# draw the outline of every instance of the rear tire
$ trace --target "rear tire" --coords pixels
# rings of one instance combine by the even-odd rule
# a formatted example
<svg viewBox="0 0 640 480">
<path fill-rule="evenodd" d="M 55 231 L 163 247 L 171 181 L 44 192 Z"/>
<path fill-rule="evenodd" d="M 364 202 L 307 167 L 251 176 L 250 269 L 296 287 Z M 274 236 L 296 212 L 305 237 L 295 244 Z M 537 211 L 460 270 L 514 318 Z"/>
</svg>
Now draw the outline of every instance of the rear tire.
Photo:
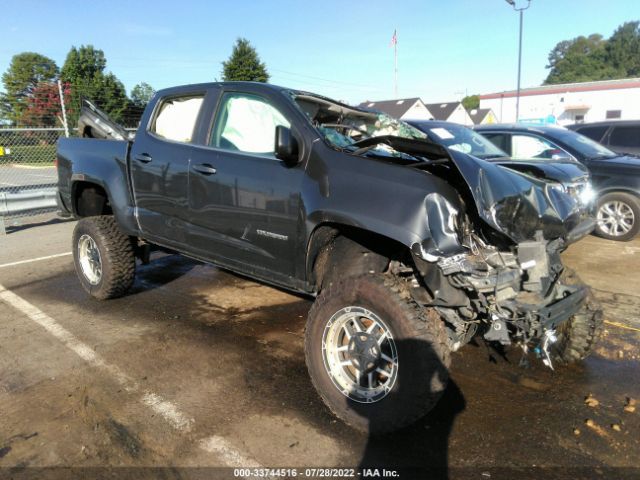
<svg viewBox="0 0 640 480">
<path fill-rule="evenodd" d="M 446 388 L 450 355 L 444 323 L 434 309 L 425 309 L 415 303 L 396 278 L 379 273 L 341 279 L 321 292 L 309 312 L 305 337 L 305 356 L 312 382 L 324 402 L 337 417 L 358 430 L 374 434 L 379 434 L 397 430 L 414 422 L 434 407 Z M 384 358 L 395 358 L 395 364 Z M 349 337 L 344 333 L 345 329 L 351 333 Z"/>
<path fill-rule="evenodd" d="M 568 364 L 580 361 L 587 357 L 593 349 L 602 332 L 604 323 L 602 309 L 590 289 L 586 299 L 581 309 L 558 328 L 556 332 L 558 339 L 552 348 L 553 358 L 556 363 Z M 560 283 L 567 285 L 584 285 L 573 269 L 566 268 L 561 275 Z"/>
<path fill-rule="evenodd" d="M 606 239 L 620 241 L 629 241 L 636 237 L 640 231 L 640 200 L 636 197 L 630 194 L 621 192 L 613 192 L 602 196 L 598 201 L 596 234 Z"/>
<path fill-rule="evenodd" d="M 95 216 L 81 219 L 76 225 L 73 235 L 73 253 L 76 272 L 85 291 L 95 298 L 102 300 L 123 296 L 133 284 L 135 273 L 135 257 L 131 238 L 123 233 L 119 228 L 114 216 Z"/>
</svg>

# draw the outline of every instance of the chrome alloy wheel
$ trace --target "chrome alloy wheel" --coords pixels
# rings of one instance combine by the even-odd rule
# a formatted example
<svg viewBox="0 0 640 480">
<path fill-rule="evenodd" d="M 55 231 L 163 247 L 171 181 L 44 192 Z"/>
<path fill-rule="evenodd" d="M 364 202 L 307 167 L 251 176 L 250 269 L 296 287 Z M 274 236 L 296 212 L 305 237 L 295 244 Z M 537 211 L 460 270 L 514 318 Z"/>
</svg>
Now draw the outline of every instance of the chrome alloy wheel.
<svg viewBox="0 0 640 480">
<path fill-rule="evenodd" d="M 362 307 L 350 306 L 340 310 L 333 315 L 325 327 L 322 340 L 323 360 L 325 368 L 335 386 L 347 397 L 360 403 L 373 403 L 382 399 L 393 389 L 398 373 L 398 358 L 396 346 L 390 330 L 378 315 Z"/>
<path fill-rule="evenodd" d="M 92 285 L 97 285 L 100 281 L 102 277 L 102 265 L 100 252 L 95 241 L 89 235 L 83 234 L 78 241 L 78 257 L 80 266 L 83 274 L 87 280 Z"/>
<path fill-rule="evenodd" d="M 603 203 L 598 210 L 597 215 L 597 223 L 601 231 L 610 236 L 621 236 L 629 232 L 633 227 L 635 219 L 634 213 L 631 207 L 627 204 L 621 201 L 616 200 Z"/>
</svg>

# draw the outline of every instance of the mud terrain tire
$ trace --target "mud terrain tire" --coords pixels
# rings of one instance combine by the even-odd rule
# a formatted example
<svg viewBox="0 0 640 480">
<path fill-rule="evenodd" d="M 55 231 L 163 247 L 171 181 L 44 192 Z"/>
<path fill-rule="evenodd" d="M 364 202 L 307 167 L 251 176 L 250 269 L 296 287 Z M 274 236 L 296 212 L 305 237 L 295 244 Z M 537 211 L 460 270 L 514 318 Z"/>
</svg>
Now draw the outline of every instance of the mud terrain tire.
<svg viewBox="0 0 640 480">
<path fill-rule="evenodd" d="M 554 362 L 562 364 L 570 364 L 586 358 L 591 352 L 602 332 L 604 323 L 602 309 L 590 289 L 586 299 L 581 309 L 557 329 L 558 340 L 552 348 Z M 561 275 L 560 283 L 567 285 L 584 285 L 573 269 L 566 268 Z"/>
<path fill-rule="evenodd" d="M 124 234 L 119 228 L 113 216 L 94 216 L 81 219 L 76 225 L 73 235 L 73 253 L 76 272 L 85 291 L 97 299 L 103 300 L 123 296 L 133 284 L 135 273 L 135 259 L 133 245 L 130 237 Z M 98 260 L 100 268 L 100 274 L 91 271 L 91 261 L 87 259 L 87 250 L 93 253 L 94 262 Z"/>
<path fill-rule="evenodd" d="M 444 323 L 434 309 L 426 309 L 415 303 L 399 281 L 395 277 L 381 274 L 367 274 L 360 276 L 342 279 L 323 290 L 317 298 L 308 315 L 305 338 L 305 353 L 307 366 L 314 386 L 325 403 L 334 414 L 346 423 L 358 430 L 373 434 L 387 433 L 409 425 L 424 415 L 435 406 L 446 388 L 450 355 Z M 365 309 L 384 322 L 393 340 L 397 357 L 397 369 L 394 385 L 388 386 L 386 395 L 372 402 L 353 399 L 340 390 L 328 366 L 325 339 L 326 333 L 339 313 L 355 307 Z M 361 322 L 366 326 L 367 317 L 359 317 Z"/>
</svg>

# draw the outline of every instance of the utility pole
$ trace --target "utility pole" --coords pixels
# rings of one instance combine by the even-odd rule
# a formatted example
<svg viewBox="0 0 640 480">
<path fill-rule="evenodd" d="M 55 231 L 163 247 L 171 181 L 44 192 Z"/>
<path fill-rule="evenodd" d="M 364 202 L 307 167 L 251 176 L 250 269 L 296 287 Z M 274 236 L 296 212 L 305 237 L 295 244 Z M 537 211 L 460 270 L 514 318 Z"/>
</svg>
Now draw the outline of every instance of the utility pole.
<svg viewBox="0 0 640 480">
<path fill-rule="evenodd" d="M 512 6 L 515 11 L 519 12 L 519 40 L 518 63 L 517 81 L 516 104 L 516 123 L 519 119 L 519 104 L 520 100 L 521 80 L 521 70 L 522 48 L 523 24 L 523 12 L 530 7 L 531 0 L 527 0 L 527 5 L 524 7 L 517 8 L 514 0 L 506 0 L 506 2 Z"/>
<path fill-rule="evenodd" d="M 61 80 L 58 80 L 57 82 L 60 100 L 62 113 L 63 117 L 63 124 L 65 132 L 65 135 L 68 139 L 69 135 L 69 131 L 66 113 L 65 102 L 64 96 L 63 93 Z"/>
</svg>

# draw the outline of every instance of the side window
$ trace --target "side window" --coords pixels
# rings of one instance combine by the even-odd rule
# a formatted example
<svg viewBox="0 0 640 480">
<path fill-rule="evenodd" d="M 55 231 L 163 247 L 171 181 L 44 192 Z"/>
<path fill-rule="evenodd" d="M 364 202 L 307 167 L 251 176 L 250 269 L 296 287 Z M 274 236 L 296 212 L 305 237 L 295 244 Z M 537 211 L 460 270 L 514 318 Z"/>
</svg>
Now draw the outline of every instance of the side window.
<svg viewBox="0 0 640 480">
<path fill-rule="evenodd" d="M 609 144 L 614 146 L 631 147 L 640 147 L 640 126 L 615 126 L 610 136 Z"/>
<path fill-rule="evenodd" d="M 579 133 L 599 142 L 602 138 L 608 129 L 608 126 L 594 126 L 590 127 L 585 127 L 575 130 Z"/>
<path fill-rule="evenodd" d="M 546 140 L 538 137 L 527 135 L 512 135 L 512 158 L 517 159 L 548 158 L 552 158 L 552 155 L 558 152 L 559 148 Z"/>
<path fill-rule="evenodd" d="M 218 148 L 249 153 L 268 154 L 273 154 L 275 143 L 275 128 L 280 125 L 290 127 L 289 123 L 280 112 L 265 99 L 255 95 L 238 93 L 227 93 L 222 98 L 214 124 L 210 139 L 210 145 Z"/>
<path fill-rule="evenodd" d="M 499 148 L 505 152 L 509 153 L 510 151 L 508 141 L 508 135 L 504 134 L 494 133 L 480 133 L 488 139 Z"/>
<path fill-rule="evenodd" d="M 162 100 L 154 121 L 151 126 L 150 132 L 165 139 L 173 141 L 189 143 L 192 141 L 197 118 L 203 101 L 204 96 L 191 96 L 185 97 L 175 97 Z"/>
</svg>

